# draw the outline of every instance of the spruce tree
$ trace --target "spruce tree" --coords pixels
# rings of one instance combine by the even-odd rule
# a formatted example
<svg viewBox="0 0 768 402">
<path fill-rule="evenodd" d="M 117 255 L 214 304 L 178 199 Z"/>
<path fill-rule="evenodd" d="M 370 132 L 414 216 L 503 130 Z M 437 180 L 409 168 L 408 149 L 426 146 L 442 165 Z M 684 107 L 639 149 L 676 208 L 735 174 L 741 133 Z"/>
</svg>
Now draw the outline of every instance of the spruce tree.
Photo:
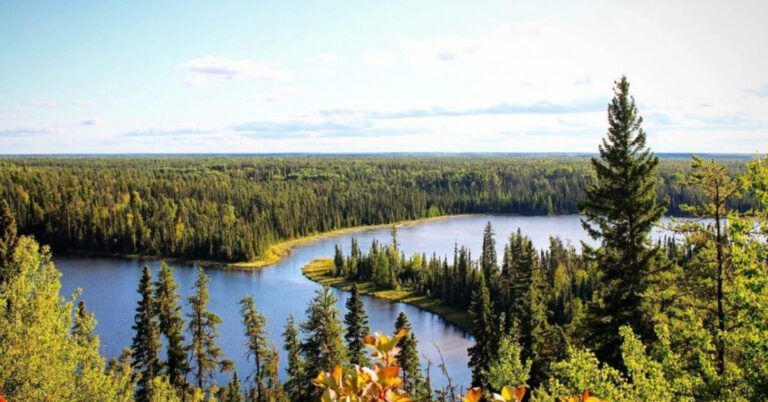
<svg viewBox="0 0 768 402">
<path fill-rule="evenodd" d="M 334 276 L 345 276 L 344 265 L 344 258 L 341 246 L 338 244 L 335 245 L 334 260 Z"/>
<path fill-rule="evenodd" d="M 609 130 L 599 149 L 600 158 L 591 158 L 597 181 L 586 189 L 586 198 L 580 205 L 581 212 L 585 217 L 581 224 L 592 238 L 602 243 L 596 253 L 600 274 L 600 281 L 597 302 L 589 304 L 589 333 L 587 341 L 603 360 L 613 363 L 620 363 L 620 344 L 619 327 L 629 325 L 641 335 L 650 336 L 652 330 L 644 319 L 641 307 L 642 297 L 647 288 L 648 279 L 654 268 L 657 249 L 651 245 L 649 235 L 653 226 L 664 214 L 665 206 L 656 201 L 656 168 L 659 160 L 646 146 L 646 135 L 641 127 L 642 119 L 638 114 L 634 99 L 629 93 L 629 83 L 624 76 L 615 84 L 614 97 L 608 107 Z"/>
<path fill-rule="evenodd" d="M 480 264 L 487 284 L 493 284 L 497 282 L 495 280 L 498 274 L 498 264 L 496 250 L 496 242 L 495 242 L 493 229 L 490 221 L 488 221 L 485 227 L 483 235 L 481 258 Z"/>
<path fill-rule="evenodd" d="M 139 285 L 138 292 L 141 296 L 136 309 L 135 322 L 132 328 L 136 331 L 132 344 L 134 365 L 140 374 L 139 387 L 137 397 L 138 401 L 149 401 L 151 397 L 150 383 L 160 372 L 162 365 L 159 354 L 161 346 L 159 331 L 159 325 L 157 321 L 156 305 L 154 299 L 154 288 L 150 269 L 145 266 L 143 270 Z"/>
<path fill-rule="evenodd" d="M 473 293 L 469 311 L 473 318 L 475 343 L 473 346 L 468 349 L 469 358 L 469 364 L 472 375 L 472 385 L 488 389 L 488 379 L 487 375 L 490 365 L 494 359 L 496 350 L 497 327 L 494 323 L 494 316 L 492 311 L 490 297 L 488 289 L 482 276 L 481 277 Z"/>
<path fill-rule="evenodd" d="M 284 389 L 288 398 L 292 401 L 302 401 L 307 395 L 305 390 L 306 386 L 304 382 L 306 378 L 305 364 L 301 356 L 301 352 L 299 334 L 295 324 L 293 316 L 289 315 L 283 334 L 284 340 L 284 348 L 287 353 L 287 378 L 284 385 Z"/>
<path fill-rule="evenodd" d="M 371 333 L 368 323 L 368 318 L 356 283 L 352 286 L 350 296 L 346 302 L 347 313 L 344 318 L 346 329 L 344 337 L 347 343 L 349 363 L 355 365 L 367 366 L 368 360 L 366 357 L 366 348 L 362 340 Z"/>
<path fill-rule="evenodd" d="M 266 319 L 259 311 L 255 305 L 252 296 L 246 296 L 240 301 L 242 321 L 244 328 L 244 333 L 247 339 L 246 344 L 247 349 L 246 356 L 253 359 L 254 365 L 254 370 L 250 378 L 255 382 L 256 396 L 256 401 L 261 402 L 266 400 L 264 381 L 265 367 L 268 363 L 269 346 L 266 331 Z"/>
<path fill-rule="evenodd" d="M 198 275 L 195 284 L 195 294 L 187 299 L 190 306 L 188 329 L 192 341 L 188 347 L 195 366 L 194 376 L 197 387 L 203 389 L 205 384 L 213 375 L 222 358 L 222 351 L 215 343 L 218 336 L 217 326 L 221 323 L 221 317 L 207 310 L 210 299 L 208 288 L 209 279 L 202 269 L 198 266 Z"/>
<path fill-rule="evenodd" d="M 243 402 L 243 397 L 240 380 L 237 371 L 235 371 L 232 377 L 229 381 L 226 387 L 222 392 L 221 401 L 224 402 Z"/>
<path fill-rule="evenodd" d="M 165 337 L 167 358 L 166 367 L 166 373 L 171 384 L 178 390 L 183 390 L 186 385 L 186 376 L 189 371 L 189 365 L 183 332 L 184 332 L 184 320 L 182 316 L 177 284 L 173 276 L 173 270 L 163 261 L 160 267 L 158 280 L 156 286 L 156 299 L 160 333 Z"/>
<path fill-rule="evenodd" d="M 399 365 L 401 367 L 405 390 L 412 396 L 417 397 L 426 396 L 421 371 L 421 366 L 418 351 L 418 342 L 413 331 L 406 312 L 400 312 L 395 323 L 395 335 L 402 329 L 407 329 L 410 333 L 399 342 L 400 351 L 397 356 Z"/>
<path fill-rule="evenodd" d="M 343 329 L 339 317 L 339 310 L 335 307 L 337 300 L 328 286 L 324 286 L 322 289 L 318 290 L 315 297 L 310 302 L 306 311 L 307 321 L 301 324 L 301 329 L 305 336 L 301 344 L 301 349 L 306 365 L 306 376 L 303 384 L 307 384 L 321 372 L 331 371 L 335 366 L 342 365 L 346 359 L 346 352 L 342 337 Z M 314 397 L 319 397 L 319 389 L 314 389 L 309 393 Z"/>
</svg>

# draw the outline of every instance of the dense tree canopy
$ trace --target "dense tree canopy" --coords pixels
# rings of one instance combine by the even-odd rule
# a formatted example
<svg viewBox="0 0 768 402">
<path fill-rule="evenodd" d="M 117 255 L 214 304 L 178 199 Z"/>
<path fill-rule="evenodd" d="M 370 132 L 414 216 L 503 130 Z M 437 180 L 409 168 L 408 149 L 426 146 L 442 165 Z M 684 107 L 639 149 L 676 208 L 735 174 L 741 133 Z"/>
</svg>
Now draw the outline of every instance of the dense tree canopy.
<svg viewBox="0 0 768 402">
<path fill-rule="evenodd" d="M 38 240 L 57 249 L 73 249 L 128 254 L 147 254 L 211 260 L 238 261 L 254 259 L 277 241 L 343 227 L 391 222 L 445 214 L 469 213 L 561 214 L 578 212 L 577 204 L 594 178 L 587 158 L 431 157 L 296 157 L 213 158 L 0 158 L 0 199 L 6 200 L 18 220 L 21 233 L 34 234 Z M 670 213 L 679 213 L 681 203 L 696 204 L 701 200 L 701 193 L 680 185 L 689 168 L 686 160 L 670 159 L 660 163 L 658 197 L 670 200 Z M 734 202 L 733 208 L 742 209 L 748 204 Z M 744 162 L 730 161 L 734 169 Z"/>
</svg>

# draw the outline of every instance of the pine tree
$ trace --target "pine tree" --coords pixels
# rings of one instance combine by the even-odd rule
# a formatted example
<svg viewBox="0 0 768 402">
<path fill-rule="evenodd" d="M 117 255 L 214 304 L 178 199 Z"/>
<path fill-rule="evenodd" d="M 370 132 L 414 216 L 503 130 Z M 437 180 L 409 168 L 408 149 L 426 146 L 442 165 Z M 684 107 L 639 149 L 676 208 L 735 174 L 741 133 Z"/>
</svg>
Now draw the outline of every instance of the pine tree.
<svg viewBox="0 0 768 402">
<path fill-rule="evenodd" d="M 254 363 L 254 371 L 250 377 L 255 383 L 257 401 L 260 402 L 266 401 L 264 382 L 264 369 L 268 361 L 269 346 L 266 331 L 266 319 L 258 310 L 251 296 L 246 296 L 240 301 L 242 321 L 244 328 L 244 333 L 247 339 L 246 343 L 247 351 L 246 356 L 252 358 Z"/>
<path fill-rule="evenodd" d="M 486 225 L 484 231 L 483 236 L 481 258 L 480 264 L 487 284 L 494 284 L 498 275 L 498 263 L 496 251 L 496 244 L 492 227 L 490 220 Z"/>
<path fill-rule="evenodd" d="M 601 241 L 601 246 L 596 253 L 601 276 L 598 292 L 598 301 L 589 305 L 589 343 L 595 348 L 597 356 L 611 363 L 619 363 L 621 340 L 618 328 L 628 324 L 641 335 L 649 336 L 652 331 L 643 315 L 641 307 L 642 295 L 646 290 L 649 276 L 654 268 L 657 249 L 651 246 L 649 235 L 653 226 L 664 214 L 665 206 L 657 202 L 655 173 L 659 161 L 646 146 L 646 135 L 641 127 L 642 119 L 638 114 L 634 99 L 629 93 L 629 84 L 625 76 L 615 83 L 613 100 L 608 107 L 609 130 L 599 149 L 601 158 L 592 158 L 592 164 L 596 174 L 596 183 L 587 188 L 585 200 L 580 204 L 580 209 L 585 218 L 581 224 L 592 238 Z"/>
<path fill-rule="evenodd" d="M 10 274 L 6 271 L 10 269 L 9 264 L 11 260 L 13 251 L 16 245 L 17 239 L 17 226 L 15 217 L 8 204 L 4 199 L 0 205 L 0 283 L 4 282 L 6 277 Z"/>
<path fill-rule="evenodd" d="M 218 336 L 217 326 L 221 323 L 220 317 L 207 309 L 210 298 L 208 290 L 209 279 L 202 269 L 198 266 L 198 275 L 195 285 L 195 294 L 187 299 L 190 306 L 188 330 L 191 337 L 191 343 L 188 347 L 191 355 L 191 359 L 195 364 L 195 371 L 194 376 L 197 387 L 203 389 L 205 384 L 214 374 L 222 356 L 221 349 L 215 344 Z"/>
<path fill-rule="evenodd" d="M 480 280 L 472 295 L 472 300 L 470 306 L 470 313 L 473 317 L 475 344 L 468 349 L 469 358 L 469 364 L 472 374 L 472 385 L 488 389 L 488 379 L 487 374 L 491 363 L 495 357 L 496 349 L 497 327 L 494 323 L 494 318 L 491 306 L 489 291 L 482 276 L 480 276 Z"/>
<path fill-rule="evenodd" d="M 304 361 L 302 359 L 301 354 L 299 334 L 292 315 L 289 315 L 283 334 L 284 340 L 284 349 L 286 350 L 288 362 L 286 371 L 287 377 L 284 387 L 286 394 L 291 401 L 302 401 L 306 395 L 305 390 L 306 386 L 304 382 L 306 378 Z"/>
<path fill-rule="evenodd" d="M 315 297 L 310 302 L 306 311 L 307 321 L 301 324 L 302 332 L 306 335 L 301 343 L 301 349 L 306 365 L 306 376 L 303 384 L 308 384 L 310 380 L 321 372 L 329 371 L 338 365 L 345 363 L 346 352 L 342 337 L 343 329 L 339 317 L 339 312 L 335 306 L 337 300 L 328 286 L 324 286 L 322 289 L 318 290 Z M 319 396 L 318 388 L 311 391 L 313 398 Z"/>
<path fill-rule="evenodd" d="M 183 332 L 184 332 L 184 320 L 181 314 L 180 298 L 178 292 L 178 286 L 173 276 L 173 270 L 163 261 L 160 267 L 158 281 L 156 285 L 156 299 L 160 333 L 165 337 L 167 358 L 166 367 L 166 373 L 171 384 L 178 390 L 184 390 L 186 383 L 186 376 L 189 371 L 189 365 Z"/>
<path fill-rule="evenodd" d="M 344 318 L 346 329 L 344 337 L 347 343 L 349 359 L 350 364 L 363 366 L 368 364 L 365 351 L 366 348 L 362 340 L 371 333 L 368 323 L 368 318 L 356 283 L 352 286 L 350 296 L 346 302 L 347 313 Z"/>
<path fill-rule="evenodd" d="M 402 376 L 404 383 L 404 387 L 411 396 L 417 397 L 426 396 L 421 370 L 421 366 L 418 351 L 418 342 L 413 331 L 406 312 L 400 312 L 395 323 L 395 335 L 402 329 L 407 329 L 410 333 L 399 342 L 400 351 L 397 357 L 399 365 L 402 371 Z"/>
</svg>

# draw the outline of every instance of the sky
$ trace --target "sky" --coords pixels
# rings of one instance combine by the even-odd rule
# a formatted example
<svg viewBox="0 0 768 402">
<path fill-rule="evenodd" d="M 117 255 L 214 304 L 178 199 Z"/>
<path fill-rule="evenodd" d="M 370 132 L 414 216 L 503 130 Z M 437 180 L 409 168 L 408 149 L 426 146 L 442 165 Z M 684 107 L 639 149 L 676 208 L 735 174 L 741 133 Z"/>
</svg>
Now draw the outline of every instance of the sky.
<svg viewBox="0 0 768 402">
<path fill-rule="evenodd" d="M 768 152 L 768 1 L 752 1 L 406 1 L 163 1 L 149 2 L 0 0 L 0 154 L 128 153 L 259 153 L 456 152 L 595 152 L 607 128 L 606 109 L 615 79 L 627 75 L 654 152 L 749 153 Z"/>
</svg>

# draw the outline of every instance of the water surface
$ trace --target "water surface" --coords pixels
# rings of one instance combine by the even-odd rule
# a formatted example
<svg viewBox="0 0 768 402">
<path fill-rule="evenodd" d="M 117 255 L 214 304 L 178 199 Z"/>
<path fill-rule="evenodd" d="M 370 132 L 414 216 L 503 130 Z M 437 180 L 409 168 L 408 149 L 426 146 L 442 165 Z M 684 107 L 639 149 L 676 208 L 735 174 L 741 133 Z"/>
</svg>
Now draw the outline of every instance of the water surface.
<svg viewBox="0 0 768 402">
<path fill-rule="evenodd" d="M 238 300 L 252 294 L 259 309 L 268 319 L 268 331 L 271 341 L 281 348 L 281 367 L 285 362 L 281 334 L 288 315 L 292 314 L 298 322 L 303 320 L 307 304 L 320 286 L 301 275 L 301 268 L 313 259 L 333 256 L 334 246 L 340 243 L 347 252 L 352 237 L 356 237 L 365 252 L 374 238 L 387 243 L 390 239 L 390 228 L 382 228 L 320 239 L 312 243 L 298 246 L 278 264 L 255 272 L 212 269 L 206 271 L 210 278 L 211 310 L 222 317 L 218 342 L 226 357 L 234 360 L 242 379 L 250 373 L 252 365 L 246 361 Z M 132 326 L 138 295 L 136 291 L 143 266 L 150 266 L 156 279 L 160 260 L 125 259 L 72 256 L 56 256 L 54 261 L 63 274 L 63 295 L 70 295 L 77 287 L 82 289 L 82 298 L 96 315 L 102 351 L 108 357 L 117 356 L 124 347 L 129 347 L 133 336 Z M 547 247 L 550 236 L 558 236 L 571 242 L 588 241 L 576 215 L 530 217 L 482 215 L 454 217 L 397 228 L 400 247 L 408 256 L 414 252 L 443 255 L 452 255 L 455 244 L 468 246 L 476 259 L 479 254 L 484 226 L 489 220 L 493 224 L 500 256 L 507 237 L 519 228 L 530 237 L 537 248 Z M 438 345 L 445 359 L 446 366 L 455 384 L 468 385 L 470 381 L 467 351 L 474 341 L 471 336 L 436 315 L 405 304 L 395 303 L 365 296 L 364 300 L 372 331 L 392 332 L 396 317 L 402 310 L 408 314 L 422 354 L 433 361 L 432 375 L 435 386 L 442 386 L 445 382 L 437 367 L 439 360 L 434 345 Z M 193 292 L 196 270 L 193 265 L 173 262 L 175 276 L 184 300 Z M 342 314 L 346 312 L 344 305 L 348 293 L 333 289 L 339 299 L 338 307 Z M 227 380 L 219 376 L 221 383 Z"/>
</svg>

